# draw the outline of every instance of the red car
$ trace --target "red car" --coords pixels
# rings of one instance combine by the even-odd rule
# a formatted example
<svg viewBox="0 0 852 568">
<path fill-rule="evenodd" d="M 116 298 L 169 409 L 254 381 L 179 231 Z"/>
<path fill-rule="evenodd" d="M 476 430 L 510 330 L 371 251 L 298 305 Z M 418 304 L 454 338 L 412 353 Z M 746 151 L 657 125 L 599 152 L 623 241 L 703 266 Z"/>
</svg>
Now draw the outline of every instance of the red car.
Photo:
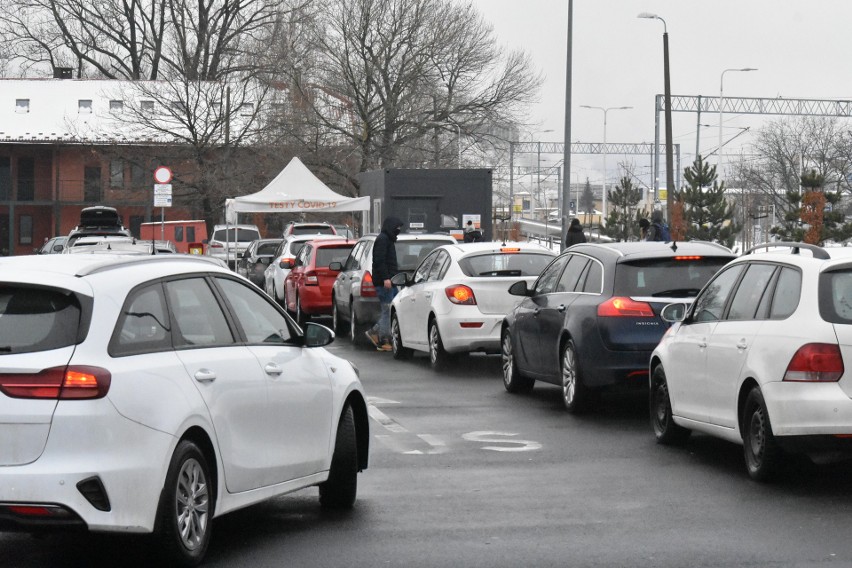
<svg viewBox="0 0 852 568">
<path fill-rule="evenodd" d="M 305 244 L 296 257 L 294 265 L 284 281 L 285 307 L 295 318 L 300 325 L 306 323 L 311 316 L 332 314 L 332 287 L 340 270 L 330 270 L 329 265 L 334 262 L 344 263 L 356 241 L 339 239 L 309 241 Z"/>
</svg>

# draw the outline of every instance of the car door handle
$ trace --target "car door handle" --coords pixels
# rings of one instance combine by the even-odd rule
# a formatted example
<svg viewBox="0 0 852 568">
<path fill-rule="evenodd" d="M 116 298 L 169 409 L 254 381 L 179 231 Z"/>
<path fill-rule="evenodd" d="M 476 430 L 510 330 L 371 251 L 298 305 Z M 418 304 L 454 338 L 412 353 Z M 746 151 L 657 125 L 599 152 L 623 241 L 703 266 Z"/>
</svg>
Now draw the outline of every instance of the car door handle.
<svg viewBox="0 0 852 568">
<path fill-rule="evenodd" d="M 216 379 L 216 374 L 214 371 L 207 369 L 200 369 L 194 373 L 194 377 L 197 381 L 202 383 L 211 382 Z"/>
<path fill-rule="evenodd" d="M 748 348 L 748 344 L 745 338 L 743 338 L 737 343 L 736 348 L 737 346 L 738 351 L 742 351 Z"/>
<path fill-rule="evenodd" d="M 706 338 L 703 338 L 697 342 L 698 347 L 703 349 L 707 347 L 707 343 Z"/>
<path fill-rule="evenodd" d="M 264 366 L 264 370 L 267 374 L 274 375 L 279 375 L 284 371 L 278 364 L 274 363 L 268 363 Z"/>
<path fill-rule="evenodd" d="M 567 309 L 565 305 L 564 304 L 560 304 L 557 308 L 557 312 L 558 311 L 561 313 L 565 311 Z"/>
<path fill-rule="evenodd" d="M 533 313 L 534 317 L 537 317 L 539 314 L 541 310 L 541 308 L 537 308 L 533 310 Z"/>
</svg>

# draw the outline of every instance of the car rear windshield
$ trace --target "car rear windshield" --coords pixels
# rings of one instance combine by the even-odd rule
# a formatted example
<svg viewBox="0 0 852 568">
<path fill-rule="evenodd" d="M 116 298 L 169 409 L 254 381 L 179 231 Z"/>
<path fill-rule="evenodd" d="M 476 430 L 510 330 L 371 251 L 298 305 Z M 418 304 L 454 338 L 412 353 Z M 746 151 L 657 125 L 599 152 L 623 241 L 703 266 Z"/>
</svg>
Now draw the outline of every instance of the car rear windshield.
<svg viewBox="0 0 852 568">
<path fill-rule="evenodd" d="M 317 248 L 316 260 L 315 265 L 321 267 L 327 267 L 333 262 L 340 262 L 341 264 L 345 262 L 355 243 L 350 244 L 352 245 L 329 246 Z"/>
<path fill-rule="evenodd" d="M 819 284 L 819 308 L 821 317 L 826 321 L 833 323 L 846 324 L 852 324 L 852 269 L 843 269 L 824 273 L 820 275 Z"/>
<path fill-rule="evenodd" d="M 236 230 L 236 242 L 250 242 L 261 238 L 259 233 L 256 229 L 240 228 Z M 224 241 L 235 242 L 235 231 L 234 227 L 229 229 L 221 229 L 214 232 L 213 240 L 224 242 Z"/>
<path fill-rule="evenodd" d="M 0 354 L 37 352 L 50 350 L 73 345 L 78 337 L 82 310 L 76 297 L 72 294 L 53 289 L 6 286 L 0 285 Z"/>
<path fill-rule="evenodd" d="M 551 255 L 529 252 L 520 252 L 516 253 L 491 253 L 465 257 L 459 263 L 460 268 L 468 276 L 489 277 L 512 276 L 537 276 L 553 258 Z"/>
<path fill-rule="evenodd" d="M 325 225 L 313 225 L 309 226 L 305 226 L 293 227 L 293 228 L 290 234 L 295 235 L 324 234 L 327 235 L 332 235 L 336 233 L 332 227 Z"/>
<path fill-rule="evenodd" d="M 413 271 L 422 259 L 430 252 L 439 246 L 450 244 L 447 240 L 420 240 L 396 241 L 395 245 L 398 267 L 400 271 Z"/>
<path fill-rule="evenodd" d="M 719 269 L 732 259 L 727 257 L 707 257 L 686 256 L 649 259 L 617 264 L 615 275 L 614 295 L 625 296 L 691 297 L 697 295 L 700 290 Z"/>
<path fill-rule="evenodd" d="M 257 251 L 257 256 L 272 256 L 276 251 L 280 242 L 272 241 L 273 242 L 262 243 L 258 246 Z"/>
</svg>

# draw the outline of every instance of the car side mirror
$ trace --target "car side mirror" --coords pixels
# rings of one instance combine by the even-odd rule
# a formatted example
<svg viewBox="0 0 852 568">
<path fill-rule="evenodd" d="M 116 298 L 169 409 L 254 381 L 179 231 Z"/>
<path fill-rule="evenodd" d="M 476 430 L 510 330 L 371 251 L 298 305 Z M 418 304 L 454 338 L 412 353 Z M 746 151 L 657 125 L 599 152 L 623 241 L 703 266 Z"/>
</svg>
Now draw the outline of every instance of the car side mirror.
<svg viewBox="0 0 852 568">
<path fill-rule="evenodd" d="M 342 269 L 342 263 L 338 261 L 334 261 L 336 262 L 332 262 L 328 265 L 329 270 L 336 271 L 341 271 Z"/>
<path fill-rule="evenodd" d="M 400 286 L 403 287 L 409 285 L 410 281 L 407 272 L 401 272 L 391 277 L 391 283 L 396 286 Z"/>
<path fill-rule="evenodd" d="M 53 246 L 53 251 L 58 253 L 64 250 L 64 245 L 60 244 L 57 244 Z"/>
<path fill-rule="evenodd" d="M 663 320 L 670 323 L 675 323 L 684 321 L 685 318 L 688 311 L 688 306 L 684 303 L 673 303 L 665 306 L 662 310 L 660 315 Z"/>
<path fill-rule="evenodd" d="M 322 347 L 328 345 L 333 341 L 335 336 L 333 332 L 328 328 L 319 324 L 308 322 L 305 326 L 304 332 L 305 338 L 305 347 Z"/>
<path fill-rule="evenodd" d="M 528 288 L 527 283 L 524 279 L 520 281 L 516 282 L 509 287 L 508 291 L 511 295 L 520 296 L 532 296 L 532 291 Z"/>
<path fill-rule="evenodd" d="M 293 266 L 293 261 L 289 259 L 284 259 L 286 260 L 281 260 L 279 263 L 279 267 L 283 269 L 291 269 Z"/>
</svg>

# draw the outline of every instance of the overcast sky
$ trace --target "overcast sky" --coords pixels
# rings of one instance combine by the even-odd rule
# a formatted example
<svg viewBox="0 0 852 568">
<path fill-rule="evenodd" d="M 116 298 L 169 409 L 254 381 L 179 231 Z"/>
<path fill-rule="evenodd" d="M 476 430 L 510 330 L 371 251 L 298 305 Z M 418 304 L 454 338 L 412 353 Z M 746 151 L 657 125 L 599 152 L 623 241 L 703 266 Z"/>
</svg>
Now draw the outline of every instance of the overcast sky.
<svg viewBox="0 0 852 568">
<path fill-rule="evenodd" d="M 654 142 L 654 96 L 663 93 L 663 22 L 636 18 L 640 12 L 652 12 L 665 19 L 669 36 L 671 94 L 719 97 L 721 71 L 731 68 L 757 67 L 754 72 L 727 72 L 724 77 L 725 97 L 772 97 L 822 99 L 852 99 L 852 0 L 574 0 L 572 141 L 597 142 L 603 141 L 603 112 L 579 107 L 583 105 L 605 107 L 630 106 L 634 109 L 607 112 L 607 142 Z M 540 103 L 532 109 L 530 119 L 535 125 L 525 139 L 563 141 L 568 0 L 473 0 L 483 17 L 492 24 L 501 44 L 526 50 L 545 77 Z M 673 113 L 673 142 L 680 143 L 684 167 L 694 159 L 696 139 L 696 114 Z M 746 127 L 757 130 L 766 119 L 753 115 L 724 115 L 723 139 L 727 141 Z M 718 147 L 718 114 L 701 116 L 700 148 L 705 156 Z M 600 158 L 572 158 L 573 181 L 600 178 Z M 611 156 L 607 159 L 608 184 L 619 178 L 618 163 L 634 159 L 637 173 L 648 173 L 651 161 L 637 157 Z M 725 147 L 725 153 L 748 152 L 748 133 Z M 554 133 L 535 133 L 550 128 Z M 665 133 L 661 125 L 661 143 Z"/>
</svg>

